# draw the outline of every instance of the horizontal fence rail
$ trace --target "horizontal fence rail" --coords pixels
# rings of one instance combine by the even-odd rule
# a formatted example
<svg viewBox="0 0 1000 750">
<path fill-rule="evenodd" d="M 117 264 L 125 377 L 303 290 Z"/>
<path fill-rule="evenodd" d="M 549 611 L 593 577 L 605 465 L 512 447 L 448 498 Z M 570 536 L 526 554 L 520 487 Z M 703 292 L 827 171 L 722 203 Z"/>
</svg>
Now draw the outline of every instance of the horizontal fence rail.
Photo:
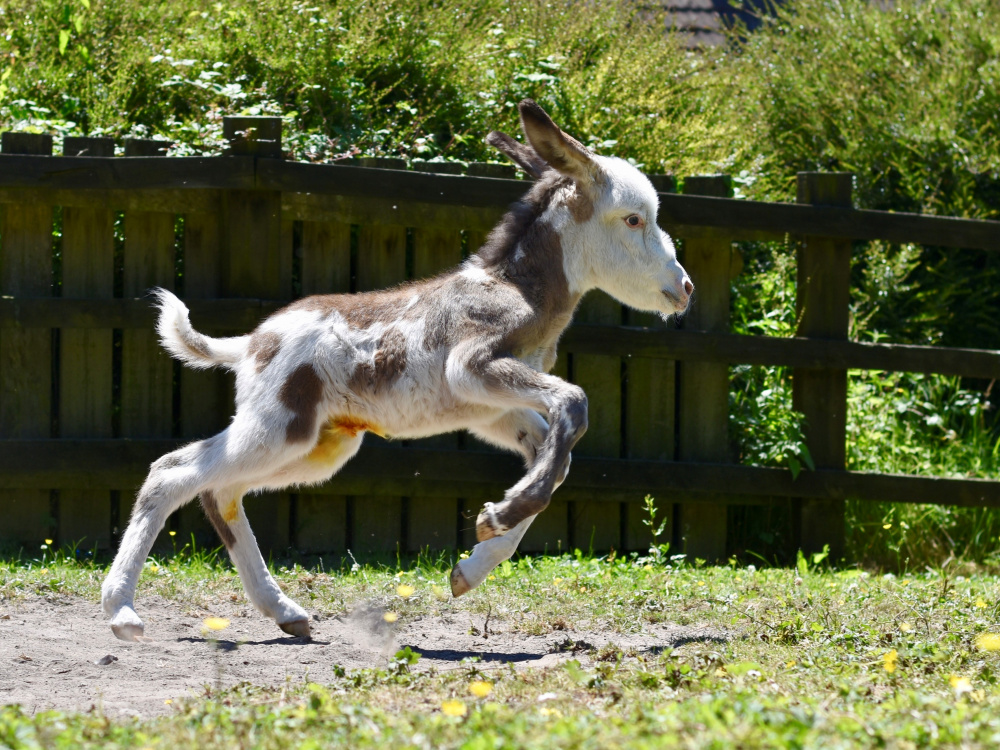
<svg viewBox="0 0 1000 750">
<path fill-rule="evenodd" d="M 195 328 L 216 335 L 243 334 L 301 294 L 365 291 L 437 273 L 461 263 L 529 184 L 499 165 L 471 165 L 460 175 L 454 165 L 425 164 L 408 171 L 389 159 L 329 165 L 298 163 L 263 155 L 252 142 L 234 140 L 227 156 L 166 158 L 162 141 L 129 141 L 118 158 L 109 139 L 67 139 L 65 151 L 96 156 L 52 156 L 48 137 L 5 133 L 0 161 L 0 543 L 33 544 L 43 537 L 113 549 L 150 462 L 177 446 L 222 430 L 232 412 L 232 384 L 224 373 L 186 371 L 161 352 L 153 330 L 155 318 L 149 287 L 171 287 L 186 300 Z M 660 191 L 659 223 L 682 243 L 681 259 L 694 278 L 700 296 L 682 328 L 665 330 L 655 317 L 626 311 L 607 297 L 588 295 L 562 341 L 554 373 L 584 387 L 590 399 L 590 430 L 576 449 L 570 476 L 522 543 L 528 551 L 580 548 L 637 550 L 653 541 L 639 501 L 655 494 L 674 547 L 695 557 L 721 558 L 738 548 L 735 508 L 745 506 L 788 519 L 787 548 L 841 550 L 844 499 L 1000 508 L 1000 481 L 858 473 L 845 470 L 846 371 L 856 369 L 919 372 L 992 379 L 1000 375 L 1000 351 L 850 342 L 846 332 L 851 240 L 879 240 L 991 251 L 1000 248 L 1000 222 L 852 209 L 849 176 L 802 174 L 795 205 L 734 200 L 727 177 L 687 177 L 683 194 L 673 193 L 671 177 L 651 176 Z M 249 500 L 246 510 L 263 547 L 311 552 L 466 548 L 474 542 L 474 518 L 483 501 L 497 498 L 524 472 L 519 460 L 454 434 L 421 441 L 389 442 L 370 436 L 360 453 L 330 482 Z M 735 464 L 730 460 L 727 431 L 730 364 L 792 367 L 796 409 L 808 415 L 807 439 L 818 468 L 800 472 Z M 734 240 L 790 240 L 798 250 L 800 324 L 795 337 L 746 336 L 729 333 L 729 294 Z M 215 543 L 195 506 L 172 516 L 170 531 Z"/>
<path fill-rule="evenodd" d="M 794 367 L 875 370 L 940 374 L 988 379 L 1000 376 L 1000 351 L 962 348 L 820 340 L 802 337 L 776 337 L 707 333 L 680 329 L 666 330 L 624 326 L 574 324 L 568 329 L 560 343 L 575 352 L 668 360 L 692 360 L 731 364 L 774 365 Z M 51 298 L 0 299 L 0 327 L 83 329 L 151 329 L 156 323 L 156 312 L 149 298 L 102 300 Z M 188 304 L 196 329 L 212 334 L 235 330 L 251 330 L 263 319 L 288 303 L 270 300 L 232 299 L 228 300 L 195 300 Z"/>
<path fill-rule="evenodd" d="M 122 210 L 136 206 L 152 207 L 147 198 L 132 191 L 180 191 L 184 194 L 157 196 L 158 205 L 180 211 L 194 207 L 201 198 L 188 192 L 195 190 L 271 190 L 302 194 L 339 195 L 387 201 L 405 201 L 455 207 L 493 209 L 486 216 L 497 218 L 505 207 L 525 192 L 525 181 L 346 166 L 298 163 L 254 157 L 179 157 L 175 158 L 141 157 L 122 158 L 72 157 L 46 158 L 0 155 L 0 202 L 20 202 L 23 189 L 39 189 L 38 197 L 53 205 L 100 206 Z M 659 224 L 679 238 L 697 238 L 725 234 L 736 239 L 779 240 L 791 235 L 873 240 L 989 250 L 1000 250 L 1000 222 L 828 206 L 769 203 L 730 198 L 660 193 Z M 302 197 L 293 198 L 297 205 Z"/>
</svg>

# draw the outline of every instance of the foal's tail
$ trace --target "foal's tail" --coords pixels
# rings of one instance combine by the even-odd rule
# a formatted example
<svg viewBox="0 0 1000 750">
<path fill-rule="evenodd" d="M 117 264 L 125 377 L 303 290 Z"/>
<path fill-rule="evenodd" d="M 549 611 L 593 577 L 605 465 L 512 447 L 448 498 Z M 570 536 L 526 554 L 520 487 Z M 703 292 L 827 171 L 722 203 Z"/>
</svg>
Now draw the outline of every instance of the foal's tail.
<svg viewBox="0 0 1000 750">
<path fill-rule="evenodd" d="M 223 338 L 214 338 L 206 336 L 194 330 L 189 320 L 189 310 L 183 302 L 170 292 L 160 287 L 151 291 L 157 300 L 160 312 L 157 324 L 157 330 L 164 348 L 174 357 L 192 367 L 202 369 L 220 365 L 233 370 L 236 364 L 245 356 L 250 336 Z"/>
</svg>

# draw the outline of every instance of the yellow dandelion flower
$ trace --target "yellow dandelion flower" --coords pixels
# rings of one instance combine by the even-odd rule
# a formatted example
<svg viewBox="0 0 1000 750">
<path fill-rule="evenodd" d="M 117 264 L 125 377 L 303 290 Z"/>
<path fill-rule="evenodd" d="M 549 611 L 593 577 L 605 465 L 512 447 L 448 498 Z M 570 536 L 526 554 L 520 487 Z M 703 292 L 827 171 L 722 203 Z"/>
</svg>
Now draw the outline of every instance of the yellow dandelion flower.
<svg viewBox="0 0 1000 750">
<path fill-rule="evenodd" d="M 463 702 L 458 700 L 449 700 L 443 702 L 441 705 L 441 712 L 447 716 L 460 717 L 466 716 L 467 708 Z"/>
<path fill-rule="evenodd" d="M 644 571 L 649 571 L 653 570 L 653 569 L 652 565 L 648 564 L 646 564 L 643 568 Z"/>
<path fill-rule="evenodd" d="M 227 618 L 213 617 L 208 617 L 203 621 L 203 625 L 206 630 L 215 631 L 220 631 L 229 627 L 230 622 Z"/>
<path fill-rule="evenodd" d="M 980 596 L 975 602 L 975 607 L 978 609 L 986 609 L 987 605 L 986 601 Z"/>
<path fill-rule="evenodd" d="M 492 574 L 487 577 L 487 580 L 495 580 L 495 575 L 492 575 Z"/>
<path fill-rule="evenodd" d="M 383 620 L 386 622 L 391 624 L 396 622 L 398 619 L 398 615 L 393 612 L 387 612 L 383 614 Z"/>
<path fill-rule="evenodd" d="M 912 632 L 913 628 L 911 624 L 907 622 L 902 622 L 899 626 L 899 630 L 904 633 Z"/>
<path fill-rule="evenodd" d="M 164 703 L 167 705 L 169 705 L 173 703 L 172 699 L 165 699 Z"/>
<path fill-rule="evenodd" d="M 150 565 L 149 569 L 151 573 L 156 574 L 159 572 L 159 567 L 156 565 Z"/>
<path fill-rule="evenodd" d="M 49 572 L 48 568 L 43 568 L 38 572 L 41 574 L 48 574 Z"/>
<path fill-rule="evenodd" d="M 477 680 L 470 683 L 469 686 L 469 690 L 476 698 L 486 698 L 492 691 L 493 687 L 490 682 Z"/>
<path fill-rule="evenodd" d="M 459 555 L 459 558 L 463 560 L 469 558 L 469 553 L 465 552 L 464 552 Z"/>
<path fill-rule="evenodd" d="M 542 707 L 538 712 L 543 716 L 553 716 L 557 718 L 563 717 L 560 710 L 554 708 Z"/>
<path fill-rule="evenodd" d="M 957 698 L 965 693 L 971 693 L 973 689 L 969 678 L 960 676 L 952 675 L 949 679 L 949 683 L 956 695 Z"/>
<path fill-rule="evenodd" d="M 176 536 L 177 532 L 173 530 L 172 530 L 168 532 L 170 534 L 168 535 L 172 537 Z"/>
<path fill-rule="evenodd" d="M 447 600 L 447 594 L 444 589 L 444 588 L 438 585 L 432 585 L 432 592 L 435 598 L 441 601 Z"/>
<path fill-rule="evenodd" d="M 398 596 L 404 599 L 408 598 L 414 594 L 416 589 L 412 586 L 407 584 L 402 584 L 397 587 L 396 592 Z"/>
<path fill-rule="evenodd" d="M 892 524 L 890 523 L 885 523 L 887 524 L 883 524 L 883 529 L 886 530 L 890 529 L 892 526 Z"/>
<path fill-rule="evenodd" d="M 558 586 L 563 580 L 562 578 L 557 577 L 553 579 L 553 584 Z"/>
<path fill-rule="evenodd" d="M 46 545 L 51 545 L 53 544 L 53 540 L 48 538 L 44 540 Z"/>
<path fill-rule="evenodd" d="M 883 655 L 883 666 L 886 672 L 892 674 L 897 668 L 898 655 L 897 650 L 894 649 Z"/>
<path fill-rule="evenodd" d="M 786 669 L 789 669 L 795 667 L 798 663 L 794 660 L 793 660 L 786 663 Z"/>
<path fill-rule="evenodd" d="M 982 633 L 976 637 L 975 644 L 978 649 L 985 651 L 995 651 L 1000 650 L 1000 634 L 992 633 Z"/>
</svg>

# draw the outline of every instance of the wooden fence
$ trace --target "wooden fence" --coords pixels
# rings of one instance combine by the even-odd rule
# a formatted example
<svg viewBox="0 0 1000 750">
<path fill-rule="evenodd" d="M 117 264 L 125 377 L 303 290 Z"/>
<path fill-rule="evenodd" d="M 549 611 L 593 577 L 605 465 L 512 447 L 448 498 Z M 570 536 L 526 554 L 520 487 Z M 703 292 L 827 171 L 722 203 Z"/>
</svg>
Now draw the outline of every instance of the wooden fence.
<svg viewBox="0 0 1000 750">
<path fill-rule="evenodd" d="M 173 289 L 190 305 L 194 326 L 212 335 L 248 332 L 265 315 L 298 295 L 372 289 L 434 273 L 462 261 L 527 185 L 495 165 L 471 165 L 466 175 L 433 172 L 434 165 L 402 172 L 393 161 L 332 166 L 290 162 L 280 159 L 280 121 L 233 117 L 225 124 L 232 143 L 227 156 L 163 159 L 163 142 L 129 140 L 117 158 L 110 139 L 66 138 L 62 157 L 52 157 L 52 137 L 4 132 L 0 154 L 0 537 L 31 550 L 47 538 L 88 548 L 113 548 L 150 462 L 179 443 L 218 432 L 231 416 L 232 386 L 227 374 L 183 369 L 162 352 L 153 333 L 154 315 L 146 291 L 155 285 Z M 734 505 L 781 505 L 791 516 L 790 548 L 842 550 L 844 498 L 994 507 L 1000 505 L 1000 482 L 864 474 L 845 471 L 846 371 L 850 368 L 931 372 L 990 378 L 1000 375 L 999 352 L 860 343 L 847 341 L 850 241 L 878 239 L 991 250 L 1000 249 L 1000 223 L 852 209 L 850 175 L 800 173 L 797 205 L 733 200 L 727 177 L 689 177 L 680 196 L 662 176 L 660 224 L 683 243 L 682 260 L 698 287 L 697 301 L 680 330 L 666 329 L 597 293 L 589 294 L 563 343 L 556 373 L 585 387 L 590 399 L 590 429 L 575 451 L 571 476 L 526 536 L 522 549 L 642 549 L 651 540 L 640 508 L 647 492 L 657 498 L 676 550 L 711 560 L 730 552 Z M 262 546 L 273 551 L 332 552 L 470 548 L 476 510 L 520 477 L 519 461 L 455 434 L 428 440 L 391 444 L 369 435 L 359 455 L 325 486 L 249 499 L 246 510 Z M 807 416 L 807 440 L 818 468 L 793 478 L 787 470 L 732 464 L 727 435 L 729 364 L 793 366 L 795 406 Z M 797 238 L 799 325 L 797 338 L 734 336 L 728 330 L 735 240 L 781 240 Z M 203 543 L 216 543 L 196 503 L 172 516 L 161 547 L 197 535 Z"/>
</svg>

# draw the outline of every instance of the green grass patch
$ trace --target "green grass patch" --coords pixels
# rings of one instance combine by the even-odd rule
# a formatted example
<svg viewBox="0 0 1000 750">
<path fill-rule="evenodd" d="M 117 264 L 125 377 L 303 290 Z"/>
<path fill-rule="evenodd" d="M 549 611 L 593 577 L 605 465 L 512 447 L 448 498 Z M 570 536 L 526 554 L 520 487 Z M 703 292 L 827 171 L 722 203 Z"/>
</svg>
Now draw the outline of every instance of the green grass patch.
<svg viewBox="0 0 1000 750">
<path fill-rule="evenodd" d="M 32 715 L 16 705 L 0 709 L 0 747 L 398 747 L 402 748 L 589 747 L 992 747 L 1000 740 L 1000 692 L 997 687 L 1000 639 L 983 636 L 1000 631 L 1000 583 L 995 576 L 946 567 L 897 576 L 829 569 L 803 558 L 795 568 L 701 567 L 649 557 L 603 558 L 565 557 L 521 558 L 497 569 L 494 579 L 460 601 L 442 597 L 449 561 L 424 558 L 399 566 L 361 566 L 334 571 L 292 565 L 274 570 L 288 594 L 325 613 L 344 614 L 351 601 L 382 600 L 404 624 L 444 610 L 467 613 L 476 623 L 489 612 L 493 628 L 528 633 L 565 629 L 569 644 L 577 631 L 610 633 L 612 643 L 598 650 L 582 643 L 568 662 L 548 669 L 487 668 L 472 658 L 449 670 L 427 669 L 413 651 L 401 652 L 377 669 L 339 670 L 331 684 L 289 684 L 276 689 L 245 684 L 219 691 L 206 684 L 204 698 L 177 700 L 162 717 L 110 720 L 98 710 L 77 714 L 48 712 Z M 145 568 L 139 597 L 155 594 L 211 611 L 212 602 L 242 593 L 229 565 L 211 554 L 153 560 Z M 36 597 L 97 596 L 105 567 L 58 554 L 36 560 L 0 562 L 0 601 L 26 601 Z M 695 626 L 708 635 L 662 649 L 638 650 L 614 646 L 614 634 L 638 633 L 663 624 Z"/>
</svg>

